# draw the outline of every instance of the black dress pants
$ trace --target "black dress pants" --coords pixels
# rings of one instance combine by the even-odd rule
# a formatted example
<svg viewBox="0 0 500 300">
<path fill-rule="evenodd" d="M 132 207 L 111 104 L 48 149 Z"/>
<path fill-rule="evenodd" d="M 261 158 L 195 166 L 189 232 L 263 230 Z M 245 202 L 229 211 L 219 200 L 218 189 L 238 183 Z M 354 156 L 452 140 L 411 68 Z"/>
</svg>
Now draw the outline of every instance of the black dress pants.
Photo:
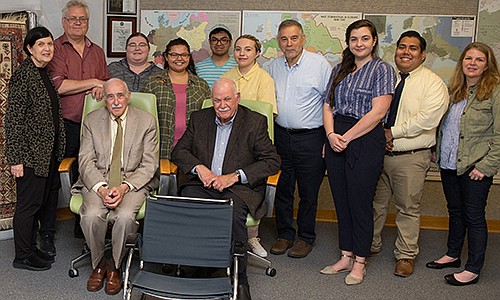
<svg viewBox="0 0 500 300">
<path fill-rule="evenodd" d="M 49 168 L 49 177 L 42 177 L 35 175 L 33 168 L 24 166 L 24 176 L 16 178 L 16 186 L 17 196 L 16 209 L 13 220 L 14 232 L 14 239 L 16 258 L 21 259 L 30 257 L 35 249 L 36 245 L 36 239 L 41 210 L 42 206 L 47 202 L 51 189 L 52 176 L 57 172 L 55 155 L 52 154 L 51 162 Z"/>
</svg>

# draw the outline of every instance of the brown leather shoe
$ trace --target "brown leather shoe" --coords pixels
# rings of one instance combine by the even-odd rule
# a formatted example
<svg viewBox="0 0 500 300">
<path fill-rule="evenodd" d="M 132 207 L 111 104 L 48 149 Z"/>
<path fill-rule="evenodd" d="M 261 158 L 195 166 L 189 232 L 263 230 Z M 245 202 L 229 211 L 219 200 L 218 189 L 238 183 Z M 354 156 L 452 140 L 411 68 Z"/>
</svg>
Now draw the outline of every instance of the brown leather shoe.
<svg viewBox="0 0 500 300">
<path fill-rule="evenodd" d="M 103 286 L 105 276 L 106 278 L 107 268 L 107 264 L 102 264 L 100 263 L 93 271 L 87 282 L 87 290 L 91 292 L 95 292 L 100 290 Z"/>
<path fill-rule="evenodd" d="M 298 239 L 291 249 L 287 252 L 289 257 L 298 258 L 303 258 L 307 256 L 311 251 L 312 249 L 312 245 L 300 239 Z"/>
<path fill-rule="evenodd" d="M 278 238 L 274 244 L 272 246 L 270 250 L 271 253 L 275 255 L 281 255 L 285 253 L 290 247 L 292 247 L 294 241 L 281 238 Z"/>
<path fill-rule="evenodd" d="M 107 273 L 107 277 L 105 289 L 106 294 L 110 295 L 114 295 L 120 292 L 122 287 L 121 272 L 113 266 L 114 267 L 108 267 Z"/>
<path fill-rule="evenodd" d="M 396 265 L 394 275 L 404 277 L 408 277 L 413 274 L 415 260 L 413 259 L 398 259 Z"/>
</svg>

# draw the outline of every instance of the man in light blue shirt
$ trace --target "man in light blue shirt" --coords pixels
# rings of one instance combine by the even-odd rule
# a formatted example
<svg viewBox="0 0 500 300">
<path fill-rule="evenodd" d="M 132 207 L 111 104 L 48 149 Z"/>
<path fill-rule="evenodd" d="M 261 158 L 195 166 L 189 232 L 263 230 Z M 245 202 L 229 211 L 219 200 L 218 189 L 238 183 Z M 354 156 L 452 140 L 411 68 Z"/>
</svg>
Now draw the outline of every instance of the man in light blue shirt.
<svg viewBox="0 0 500 300">
<path fill-rule="evenodd" d="M 278 183 L 275 201 L 276 213 L 276 222 L 279 237 L 271 249 L 271 253 L 278 255 L 283 254 L 290 248 L 288 256 L 296 258 L 306 257 L 312 249 L 312 245 L 316 237 L 315 226 L 318 192 L 324 176 L 325 168 L 322 156 L 322 149 L 325 138 L 322 115 L 323 103 L 332 69 L 331 65 L 323 56 L 304 50 L 305 38 L 301 24 L 294 20 L 285 20 L 279 26 L 277 39 L 283 55 L 274 60 L 270 66 L 269 72 L 275 81 L 278 115 L 276 119 L 275 134 L 275 144 L 282 161 L 282 173 Z M 293 215 L 294 193 L 296 182 L 299 190 L 299 203 L 297 221 L 297 231 L 293 226 Z"/>
<path fill-rule="evenodd" d="M 204 60 L 201 61 L 195 65 L 197 75 L 206 81 L 212 89 L 212 84 L 218 79 L 227 71 L 234 68 L 238 65 L 233 58 L 229 55 L 229 49 L 231 48 L 232 40 L 232 36 L 228 29 L 221 26 L 216 26 L 209 34 L 209 43 L 212 55 Z"/>
</svg>

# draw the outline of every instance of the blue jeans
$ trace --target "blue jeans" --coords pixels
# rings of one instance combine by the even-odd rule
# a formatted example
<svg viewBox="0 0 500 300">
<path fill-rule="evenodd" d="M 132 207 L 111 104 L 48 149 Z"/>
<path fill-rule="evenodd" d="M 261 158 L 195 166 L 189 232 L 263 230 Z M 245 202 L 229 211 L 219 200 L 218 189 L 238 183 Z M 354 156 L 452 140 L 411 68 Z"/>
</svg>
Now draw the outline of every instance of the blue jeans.
<svg viewBox="0 0 500 300">
<path fill-rule="evenodd" d="M 484 263 L 488 235 L 485 211 L 489 191 L 494 177 L 485 177 L 481 180 L 470 180 L 469 173 L 474 169 L 472 167 L 461 175 L 457 175 L 456 170 L 451 170 L 441 169 L 441 175 L 442 185 L 447 202 L 447 206 L 449 215 L 449 231 L 447 244 L 448 250 L 446 255 L 455 258 L 460 258 L 466 234 L 467 232 L 468 250 L 468 258 L 464 269 L 478 275 Z"/>
</svg>

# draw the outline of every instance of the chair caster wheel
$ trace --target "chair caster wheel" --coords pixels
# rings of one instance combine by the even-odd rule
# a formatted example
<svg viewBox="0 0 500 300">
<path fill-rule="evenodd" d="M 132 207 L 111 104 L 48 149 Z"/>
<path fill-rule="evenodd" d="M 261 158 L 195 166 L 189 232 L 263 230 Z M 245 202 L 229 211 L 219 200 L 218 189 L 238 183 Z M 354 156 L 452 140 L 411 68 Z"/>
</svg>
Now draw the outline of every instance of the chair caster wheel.
<svg viewBox="0 0 500 300">
<path fill-rule="evenodd" d="M 271 276 L 269 277 L 274 277 L 276 274 L 276 269 L 274 268 L 268 267 L 266 270 L 266 275 Z"/>
<path fill-rule="evenodd" d="M 77 269 L 70 269 L 68 273 L 68 274 L 70 278 L 74 278 L 79 276 L 79 273 Z"/>
</svg>

